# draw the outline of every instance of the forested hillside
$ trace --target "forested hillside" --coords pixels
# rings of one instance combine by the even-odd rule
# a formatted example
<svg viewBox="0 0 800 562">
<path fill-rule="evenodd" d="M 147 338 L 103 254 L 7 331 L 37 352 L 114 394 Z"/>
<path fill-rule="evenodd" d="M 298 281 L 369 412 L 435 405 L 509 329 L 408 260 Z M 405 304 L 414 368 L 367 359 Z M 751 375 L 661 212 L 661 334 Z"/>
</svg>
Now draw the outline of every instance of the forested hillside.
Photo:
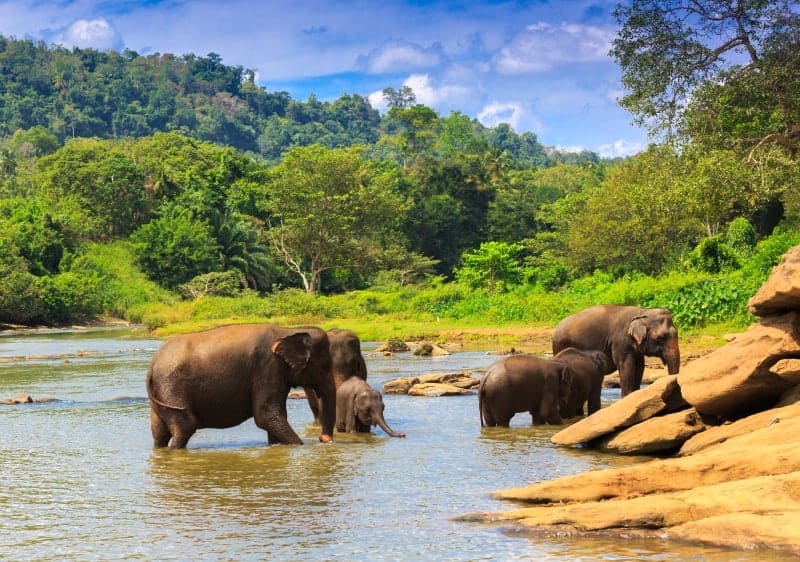
<svg viewBox="0 0 800 562">
<path fill-rule="evenodd" d="M 0 322 L 59 324 L 109 313 L 141 321 L 155 302 L 173 307 L 222 297 L 237 316 L 270 316 L 278 305 L 298 298 L 302 309 L 322 315 L 392 313 L 501 322 L 553 320 L 579 306 L 601 301 L 669 306 L 683 325 L 748 318 L 744 303 L 785 249 L 800 242 L 800 29 L 796 6 L 785 1 L 748 9 L 746 26 L 737 12 L 720 12 L 721 18 L 693 14 L 695 27 L 658 3 L 638 2 L 616 13 L 622 29 L 613 49 L 629 93 L 621 102 L 659 137 L 645 152 L 621 161 L 601 161 L 596 155 L 559 153 L 546 148 L 532 133 L 519 134 L 506 125 L 487 128 L 457 111 L 445 116 L 415 101 L 413 91 L 386 89 L 389 111 L 381 116 L 359 95 L 342 95 L 336 102 L 298 101 L 256 85 L 249 70 L 224 65 L 218 56 L 118 53 L 56 47 L 0 37 Z M 745 45 L 750 58 L 724 59 L 725 50 Z M 335 298 L 355 290 L 357 297 Z"/>
<path fill-rule="evenodd" d="M 287 148 L 317 143 L 330 148 L 362 144 L 373 145 L 388 125 L 379 114 L 361 95 L 344 93 L 335 102 L 322 102 L 311 96 L 305 101 L 292 99 L 286 91 L 270 91 L 256 84 L 254 70 L 224 64 L 218 54 L 211 53 L 206 56 L 162 54 L 139 55 L 129 50 L 100 52 L 92 49 L 71 49 L 0 36 L 0 135 L 5 136 L 40 125 L 54 134 L 61 144 L 68 138 L 86 137 L 109 138 L 136 138 L 169 131 L 231 147 L 274 163 Z M 491 145 L 509 151 L 513 157 L 530 165 L 541 165 L 549 160 L 533 134 L 516 135 L 506 130 L 496 133 L 481 128 L 481 133 Z M 554 153 L 553 159 L 598 159 L 594 154 L 574 155 Z M 395 104 L 414 103 L 412 97 L 394 96 Z"/>
</svg>

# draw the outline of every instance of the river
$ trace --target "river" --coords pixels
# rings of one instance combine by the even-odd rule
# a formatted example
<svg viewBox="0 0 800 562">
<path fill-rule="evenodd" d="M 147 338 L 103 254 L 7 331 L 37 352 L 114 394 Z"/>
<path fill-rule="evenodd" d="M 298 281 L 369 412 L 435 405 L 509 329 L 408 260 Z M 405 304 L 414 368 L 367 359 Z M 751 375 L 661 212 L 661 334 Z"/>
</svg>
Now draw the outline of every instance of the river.
<svg viewBox="0 0 800 562">
<path fill-rule="evenodd" d="M 789 560 L 775 555 L 671 544 L 661 540 L 587 539 L 544 539 L 518 535 L 501 527 L 452 521 L 454 517 L 474 512 L 504 510 L 514 506 L 490 498 L 491 491 L 597 468 L 622 465 L 636 460 L 556 447 L 548 442 L 556 427 L 530 427 L 530 416 L 517 414 L 510 429 L 480 429 L 476 395 L 434 398 L 385 395 L 388 425 L 408 436 L 404 439 L 388 438 L 378 427 L 369 435 L 337 435 L 334 444 L 319 445 L 306 400 L 288 400 L 289 421 L 307 443 L 302 446 L 266 446 L 266 434 L 249 421 L 227 430 L 199 430 L 185 451 L 153 450 L 144 380 L 147 363 L 161 343 L 122 329 L 0 333 L 0 400 L 25 392 L 37 399 L 53 398 L 40 403 L 0 406 L 0 560 L 337 560 L 356 561 L 442 560 L 455 561 L 506 560 L 722 561 Z M 498 358 L 483 351 L 458 352 L 444 357 L 418 358 L 406 353 L 387 357 L 374 351 L 376 344 L 364 343 L 369 382 L 378 390 L 391 378 L 434 372 L 481 371 Z M 606 390 L 603 401 L 618 399 L 618 390 Z"/>
</svg>

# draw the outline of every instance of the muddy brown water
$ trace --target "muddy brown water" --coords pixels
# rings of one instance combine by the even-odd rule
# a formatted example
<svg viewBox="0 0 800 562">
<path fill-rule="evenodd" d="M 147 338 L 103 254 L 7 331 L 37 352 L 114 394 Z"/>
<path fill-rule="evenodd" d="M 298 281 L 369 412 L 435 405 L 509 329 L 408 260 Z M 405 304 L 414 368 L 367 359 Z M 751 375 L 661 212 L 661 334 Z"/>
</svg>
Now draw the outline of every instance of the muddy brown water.
<svg viewBox="0 0 800 562">
<path fill-rule="evenodd" d="M 504 510 L 515 506 L 490 498 L 492 491 L 592 469 L 626 464 L 636 460 L 554 447 L 548 440 L 556 428 L 529 426 L 530 416 L 516 415 L 510 429 L 480 429 L 476 395 L 434 398 L 385 395 L 387 422 L 408 438 L 392 440 L 375 427 L 371 435 L 337 435 L 334 444 L 320 445 L 305 400 L 288 401 L 289 421 L 307 442 L 302 446 L 266 446 L 266 435 L 250 421 L 228 430 L 200 430 L 185 451 L 153 450 L 144 387 L 146 365 L 161 342 L 119 329 L 0 334 L 0 400 L 25 392 L 36 398 L 56 397 L 57 401 L 0 407 L 0 560 L 480 560 L 508 560 L 721 561 L 790 560 L 775 553 L 750 553 L 668 543 L 662 540 L 545 538 L 522 535 L 503 527 L 456 522 L 452 518 L 472 512 Z M 477 375 L 498 358 L 481 351 L 459 352 L 446 357 L 419 358 L 403 353 L 386 358 L 364 343 L 370 383 L 379 390 L 391 378 L 435 372 L 473 371 Z M 606 403 L 618 398 L 618 391 L 607 390 L 603 398 Z"/>
</svg>

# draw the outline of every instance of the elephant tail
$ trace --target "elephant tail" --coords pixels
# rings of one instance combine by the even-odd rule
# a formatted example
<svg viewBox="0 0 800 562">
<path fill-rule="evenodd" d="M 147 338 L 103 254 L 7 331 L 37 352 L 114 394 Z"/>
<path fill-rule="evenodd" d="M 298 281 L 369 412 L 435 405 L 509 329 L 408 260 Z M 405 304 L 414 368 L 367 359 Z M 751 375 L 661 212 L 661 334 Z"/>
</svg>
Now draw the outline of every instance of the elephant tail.
<svg viewBox="0 0 800 562">
<path fill-rule="evenodd" d="M 155 396 L 155 390 L 153 386 L 152 379 L 152 371 L 149 370 L 147 376 L 146 383 L 147 381 L 147 389 L 148 399 L 152 402 L 162 407 L 174 410 L 182 411 L 187 410 L 187 408 L 179 406 L 168 404 L 159 400 Z"/>
</svg>

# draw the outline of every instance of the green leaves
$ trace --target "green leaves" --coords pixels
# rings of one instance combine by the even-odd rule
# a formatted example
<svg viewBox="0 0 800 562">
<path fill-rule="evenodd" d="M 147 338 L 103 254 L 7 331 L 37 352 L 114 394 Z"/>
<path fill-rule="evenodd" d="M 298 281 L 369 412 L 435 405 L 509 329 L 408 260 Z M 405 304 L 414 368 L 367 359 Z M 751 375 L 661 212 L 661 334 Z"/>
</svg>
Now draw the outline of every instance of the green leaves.
<svg viewBox="0 0 800 562">
<path fill-rule="evenodd" d="M 622 26 L 610 52 L 622 68 L 622 84 L 629 91 L 619 102 L 632 112 L 637 122 L 648 126 L 654 134 L 680 132 L 692 140 L 707 146 L 751 149 L 762 143 L 777 144 L 796 155 L 800 144 L 800 90 L 796 87 L 800 70 L 800 10 L 794 0 L 700 0 L 689 2 L 678 0 L 634 0 L 618 7 L 614 15 Z"/>
<path fill-rule="evenodd" d="M 396 237 L 397 220 L 406 207 L 405 198 L 398 192 L 399 178 L 397 170 L 393 166 L 364 159 L 365 148 L 360 146 L 338 149 L 328 149 L 317 145 L 290 150 L 276 167 L 270 170 L 264 185 L 264 198 L 259 205 L 269 217 L 267 235 L 279 256 L 300 278 L 307 292 L 319 291 L 323 272 L 341 268 L 364 269 L 374 268 L 383 261 L 384 248 L 388 248 L 392 239 L 402 244 Z"/>
</svg>

